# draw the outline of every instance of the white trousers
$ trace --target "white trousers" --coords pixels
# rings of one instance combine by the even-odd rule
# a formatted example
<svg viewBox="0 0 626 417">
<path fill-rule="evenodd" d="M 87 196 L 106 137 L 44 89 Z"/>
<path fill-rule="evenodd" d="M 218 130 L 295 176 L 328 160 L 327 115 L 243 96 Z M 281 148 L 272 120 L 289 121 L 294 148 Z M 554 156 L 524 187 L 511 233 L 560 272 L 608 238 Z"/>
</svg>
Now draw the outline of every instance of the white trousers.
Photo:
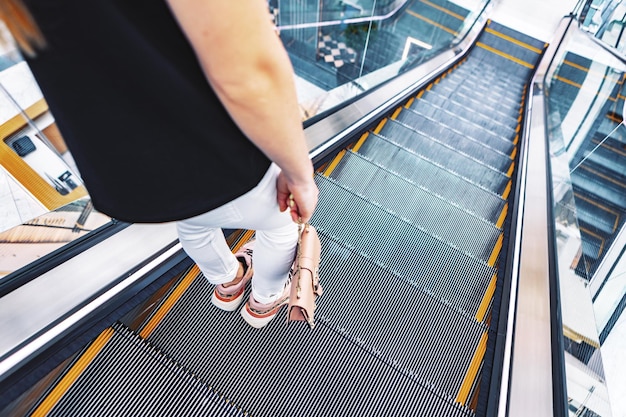
<svg viewBox="0 0 626 417">
<path fill-rule="evenodd" d="M 256 230 L 256 239 L 253 255 L 253 263 L 254 273 L 252 281 L 252 293 L 255 299 L 262 303 L 268 303 L 278 299 L 288 278 L 289 271 L 294 259 L 298 235 L 298 225 L 292 221 L 289 211 L 280 212 L 277 201 L 276 188 L 276 180 L 280 170 L 276 165 L 272 164 L 259 184 L 247 193 L 220 207 L 200 215 L 177 222 L 178 235 L 184 250 L 195 262 L 211 284 L 221 284 L 229 282 L 235 278 L 239 264 L 226 242 L 221 228 Z"/>
</svg>

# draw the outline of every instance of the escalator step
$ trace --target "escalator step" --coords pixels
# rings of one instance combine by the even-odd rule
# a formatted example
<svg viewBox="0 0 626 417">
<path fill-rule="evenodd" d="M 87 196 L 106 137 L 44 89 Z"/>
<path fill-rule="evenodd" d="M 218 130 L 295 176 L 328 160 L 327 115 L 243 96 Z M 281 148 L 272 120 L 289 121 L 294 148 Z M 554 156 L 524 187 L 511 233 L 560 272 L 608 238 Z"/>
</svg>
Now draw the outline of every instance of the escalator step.
<svg viewBox="0 0 626 417">
<path fill-rule="evenodd" d="M 391 169 L 388 158 L 380 159 L 374 158 L 377 153 L 375 149 L 371 151 L 366 147 L 361 147 L 358 151 L 359 155 L 364 156 L 367 160 L 396 174 L 419 187 L 424 189 L 458 206 L 463 207 L 472 214 L 495 224 L 506 206 L 506 201 L 498 195 L 433 163 L 422 158 L 414 157 L 408 164 L 395 165 L 395 169 Z M 393 147 L 393 152 L 400 148 Z"/>
<path fill-rule="evenodd" d="M 476 124 L 468 123 L 464 120 L 452 117 L 445 117 L 438 120 L 430 119 L 410 109 L 405 109 L 397 115 L 397 120 L 403 122 L 409 126 L 418 126 L 430 136 L 436 138 L 438 133 L 441 129 L 452 130 L 463 132 L 463 135 L 470 138 L 475 141 L 481 141 L 489 146 L 499 150 L 507 144 L 511 144 L 515 136 L 513 132 L 508 128 L 498 132 L 492 132 Z M 430 129 L 433 129 L 431 134 Z"/>
<path fill-rule="evenodd" d="M 487 263 L 502 231 L 493 224 L 474 216 L 463 208 L 455 205 L 375 165 L 354 153 L 347 153 L 332 172 L 331 177 L 352 192 L 361 196 L 419 227 L 429 234 L 436 236 L 465 252 Z"/>
<path fill-rule="evenodd" d="M 459 106 L 470 107 L 475 111 L 488 116 L 496 117 L 504 123 L 510 126 L 517 126 L 519 117 L 519 106 L 509 108 L 497 103 L 481 100 L 472 95 L 472 96 L 460 92 L 448 89 L 443 85 L 423 92 L 422 97 L 432 103 L 443 108 L 448 108 L 449 105 L 452 108 Z"/>
<path fill-rule="evenodd" d="M 502 173 L 479 163 L 455 151 L 434 142 L 430 143 L 430 147 L 421 147 L 418 151 L 407 150 L 403 146 L 393 143 L 393 139 L 384 138 L 378 135 L 370 134 L 368 138 L 358 152 L 359 153 L 392 171 L 404 176 L 412 177 L 411 172 L 421 170 L 422 160 L 434 164 L 451 172 L 483 188 L 499 195 L 505 191 L 509 179 Z"/>
<path fill-rule="evenodd" d="M 425 361 L 424 353 L 412 348 L 418 335 L 396 331 L 398 325 L 403 328 L 406 317 L 396 318 L 407 309 L 395 310 L 391 307 L 401 300 L 395 292 L 389 295 L 396 303 L 374 312 L 361 309 L 361 300 L 355 297 L 355 289 L 368 289 L 368 276 L 385 279 L 379 275 L 361 274 L 357 265 L 354 275 L 344 268 L 349 260 L 345 259 L 341 264 L 340 276 L 349 275 L 356 283 L 327 276 L 328 270 L 321 275 L 327 278 L 326 293 L 319 299 L 316 314 L 318 324 L 314 331 L 303 325 L 285 325 L 283 312 L 261 331 L 248 326 L 239 315 L 221 311 L 210 304 L 212 286 L 203 278 L 195 280 L 173 309 L 149 337 L 151 343 L 181 359 L 183 366 L 195 370 L 200 379 L 219 381 L 215 389 L 234 399 L 254 416 L 273 415 L 297 416 L 306 415 L 327 416 L 350 415 L 370 416 L 411 414 L 417 416 L 474 416 L 470 410 L 453 402 L 445 392 L 421 376 L 424 371 L 410 367 L 419 359 Z M 428 324 L 433 340 L 453 338 L 459 325 Z M 460 355 L 460 367 L 465 366 L 467 355 L 442 347 L 442 366 L 453 368 L 451 355 Z M 477 325 L 473 330 L 466 330 L 463 339 L 470 351 L 475 341 L 474 334 L 483 332 Z M 438 313 L 443 310 L 434 302 L 422 297 L 417 299 Z M 323 261 L 329 260 L 329 245 L 324 241 Z M 354 326 L 376 325 L 375 330 L 361 331 Z M 450 384 L 458 385 L 458 371 L 454 371 Z M 402 343 L 401 333 L 409 344 L 395 346 L 390 343 Z M 381 336 L 395 332 L 392 340 Z M 394 357 L 395 352 L 401 352 L 404 356 Z M 368 309 L 379 306 L 374 302 Z M 460 323 L 469 323 L 461 317 Z M 332 302 L 323 303 L 332 297 Z"/>
<path fill-rule="evenodd" d="M 428 234 L 394 215 L 354 194 L 348 192 L 325 177 L 317 176 L 316 180 L 320 191 L 320 202 L 311 221 L 322 233 L 344 244 L 356 252 L 362 254 L 375 262 L 432 293 L 439 298 L 446 300 L 454 308 L 465 310 L 474 315 L 478 310 L 480 303 L 478 299 L 468 299 L 468 288 L 480 288 L 479 294 L 481 299 L 495 272 L 494 266 L 497 262 L 500 247 L 496 246 L 492 249 L 492 256 L 489 262 L 485 262 L 464 253 L 447 243 Z"/>
<path fill-rule="evenodd" d="M 158 415 L 195 416 L 245 416 L 245 412 L 226 401 L 211 388 L 200 382 L 194 377 L 148 344 L 132 332 L 116 326 L 116 330 L 108 329 L 110 339 L 47 416 L 77 416 L 98 415 L 121 416 Z"/>
<path fill-rule="evenodd" d="M 433 141 L 441 143 L 484 164 L 501 172 L 508 172 L 512 162 L 512 157 L 515 147 L 511 142 L 500 140 L 493 144 L 473 139 L 434 121 L 420 125 L 409 126 L 398 120 L 389 119 L 379 134 L 386 138 L 391 138 L 393 142 L 401 145 L 407 149 L 416 151 Z"/>
<path fill-rule="evenodd" d="M 511 119 L 508 120 L 508 125 L 504 123 L 493 115 L 485 115 L 484 112 L 480 112 L 469 106 L 465 102 L 465 105 L 450 103 L 444 108 L 436 104 L 429 101 L 427 97 L 424 97 L 419 100 L 415 100 L 410 107 L 410 108 L 416 112 L 437 120 L 446 120 L 449 118 L 457 118 L 466 122 L 476 124 L 493 133 L 509 138 L 515 136 L 517 126 L 517 122 Z"/>
</svg>

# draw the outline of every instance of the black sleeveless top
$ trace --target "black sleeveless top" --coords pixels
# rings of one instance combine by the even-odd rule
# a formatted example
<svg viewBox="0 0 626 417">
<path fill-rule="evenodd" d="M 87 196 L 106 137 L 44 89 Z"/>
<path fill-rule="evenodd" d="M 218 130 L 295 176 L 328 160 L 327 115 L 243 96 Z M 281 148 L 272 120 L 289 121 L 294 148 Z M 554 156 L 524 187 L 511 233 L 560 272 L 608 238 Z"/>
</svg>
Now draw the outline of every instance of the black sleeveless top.
<svg viewBox="0 0 626 417">
<path fill-rule="evenodd" d="M 163 0 L 26 0 L 47 41 L 48 47 L 28 62 L 76 162 L 96 209 L 117 219 L 132 222 L 159 222 L 177 220 L 197 215 L 219 206 L 247 192 L 259 182 L 271 163 L 245 136 L 232 120 L 208 84 L 192 49 Z"/>
</svg>

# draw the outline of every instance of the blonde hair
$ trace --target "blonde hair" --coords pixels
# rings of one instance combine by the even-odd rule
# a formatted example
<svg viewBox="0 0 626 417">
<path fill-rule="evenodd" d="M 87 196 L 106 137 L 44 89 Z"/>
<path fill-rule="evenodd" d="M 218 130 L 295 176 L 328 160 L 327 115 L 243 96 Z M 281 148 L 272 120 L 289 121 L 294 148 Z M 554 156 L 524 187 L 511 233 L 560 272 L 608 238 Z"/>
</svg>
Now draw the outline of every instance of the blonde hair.
<svg viewBox="0 0 626 417">
<path fill-rule="evenodd" d="M 34 19 L 22 1 L 23 0 L 0 0 L 0 18 L 5 24 L 18 46 L 23 52 L 29 56 L 35 56 L 37 50 L 43 48 L 46 42 Z"/>
</svg>

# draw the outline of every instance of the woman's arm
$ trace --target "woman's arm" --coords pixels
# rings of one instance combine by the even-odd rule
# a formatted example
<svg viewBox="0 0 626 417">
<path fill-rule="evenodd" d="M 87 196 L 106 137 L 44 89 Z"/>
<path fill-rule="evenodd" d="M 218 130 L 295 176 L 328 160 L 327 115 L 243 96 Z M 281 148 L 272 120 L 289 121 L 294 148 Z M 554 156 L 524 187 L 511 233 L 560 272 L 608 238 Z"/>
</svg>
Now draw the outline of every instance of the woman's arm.
<svg viewBox="0 0 626 417">
<path fill-rule="evenodd" d="M 277 184 L 279 203 L 282 211 L 288 207 L 290 193 L 295 203 L 291 213 L 295 220 L 300 216 L 303 221 L 308 221 L 317 203 L 318 190 L 313 179 L 313 170 L 303 132 L 296 95 L 293 70 L 287 54 L 270 21 L 266 0 L 213 1 L 209 0 L 168 0 L 173 13 L 194 49 L 209 82 L 233 119 L 250 140 L 281 168 L 282 173 Z"/>
</svg>

